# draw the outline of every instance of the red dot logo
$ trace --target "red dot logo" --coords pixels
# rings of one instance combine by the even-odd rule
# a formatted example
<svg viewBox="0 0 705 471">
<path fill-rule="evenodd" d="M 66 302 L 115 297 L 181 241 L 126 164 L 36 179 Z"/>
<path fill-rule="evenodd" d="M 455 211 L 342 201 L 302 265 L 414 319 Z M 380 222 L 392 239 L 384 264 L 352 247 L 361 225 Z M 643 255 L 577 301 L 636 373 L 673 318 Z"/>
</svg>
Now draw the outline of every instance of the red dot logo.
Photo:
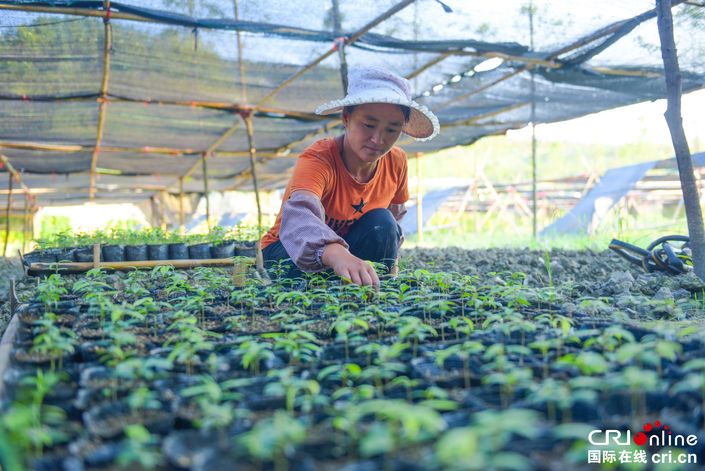
<svg viewBox="0 0 705 471">
<path fill-rule="evenodd" d="M 633 442 L 638 446 L 644 446 L 648 440 L 647 433 L 653 431 L 662 425 L 660 421 L 656 420 L 653 424 L 649 423 L 644 424 L 643 430 L 634 435 Z M 667 424 L 663 424 L 664 431 L 668 431 L 669 434 L 672 434 Z"/>
<path fill-rule="evenodd" d="M 647 443 L 647 438 L 646 434 L 642 432 L 638 432 L 634 437 L 633 442 L 638 446 L 643 446 Z"/>
</svg>

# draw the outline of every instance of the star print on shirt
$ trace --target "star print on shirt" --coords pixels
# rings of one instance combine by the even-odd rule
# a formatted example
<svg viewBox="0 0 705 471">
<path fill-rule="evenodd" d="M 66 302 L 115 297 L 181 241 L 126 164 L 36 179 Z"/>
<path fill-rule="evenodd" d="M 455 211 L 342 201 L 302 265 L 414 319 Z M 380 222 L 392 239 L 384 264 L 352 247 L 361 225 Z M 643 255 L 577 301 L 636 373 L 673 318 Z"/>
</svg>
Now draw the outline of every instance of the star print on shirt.
<svg viewBox="0 0 705 471">
<path fill-rule="evenodd" d="M 358 212 L 361 213 L 363 212 L 363 207 L 364 207 L 366 203 L 362 197 L 360 201 L 358 204 L 353 204 L 351 205 L 355 210 L 354 214 Z"/>
</svg>

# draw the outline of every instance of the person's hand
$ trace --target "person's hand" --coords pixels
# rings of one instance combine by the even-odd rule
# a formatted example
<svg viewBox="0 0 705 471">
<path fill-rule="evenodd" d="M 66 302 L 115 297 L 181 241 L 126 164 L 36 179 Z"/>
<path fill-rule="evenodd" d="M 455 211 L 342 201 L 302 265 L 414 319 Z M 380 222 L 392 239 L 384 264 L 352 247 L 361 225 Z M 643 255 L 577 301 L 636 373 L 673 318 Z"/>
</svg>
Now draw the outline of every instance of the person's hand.
<svg viewBox="0 0 705 471">
<path fill-rule="evenodd" d="M 343 246 L 339 244 L 329 244 L 323 252 L 321 260 L 325 266 L 330 267 L 338 276 L 349 279 L 354 283 L 360 285 L 369 285 L 379 288 L 379 278 L 373 267 L 365 261 L 353 255 Z"/>
</svg>

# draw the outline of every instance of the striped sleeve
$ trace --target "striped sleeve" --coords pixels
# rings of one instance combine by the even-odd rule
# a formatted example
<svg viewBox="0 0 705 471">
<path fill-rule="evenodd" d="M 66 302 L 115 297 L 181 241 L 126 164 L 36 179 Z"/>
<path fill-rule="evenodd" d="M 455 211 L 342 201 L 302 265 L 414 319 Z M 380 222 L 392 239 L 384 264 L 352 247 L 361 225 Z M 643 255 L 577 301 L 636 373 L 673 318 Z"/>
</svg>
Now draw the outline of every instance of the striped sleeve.
<svg viewBox="0 0 705 471">
<path fill-rule="evenodd" d="M 282 219 L 280 233 L 280 241 L 296 266 L 305 271 L 319 271 L 324 269 L 321 257 L 324 248 L 331 243 L 337 243 L 349 249 L 348 243 L 324 223 L 325 212 L 320 199 L 311 194 L 299 191 L 293 193 L 291 197 L 287 200 L 282 209 Z"/>
</svg>

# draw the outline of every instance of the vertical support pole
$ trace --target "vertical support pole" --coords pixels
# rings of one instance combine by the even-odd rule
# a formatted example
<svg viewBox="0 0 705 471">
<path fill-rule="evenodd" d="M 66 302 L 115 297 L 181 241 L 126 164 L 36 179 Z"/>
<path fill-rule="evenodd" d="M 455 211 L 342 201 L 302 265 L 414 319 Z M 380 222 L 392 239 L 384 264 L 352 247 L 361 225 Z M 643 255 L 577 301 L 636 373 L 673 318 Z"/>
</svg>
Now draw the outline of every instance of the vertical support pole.
<svg viewBox="0 0 705 471">
<path fill-rule="evenodd" d="M 13 191 L 14 175 L 8 169 L 8 187 L 9 189 L 7 201 L 6 216 L 6 228 L 5 233 L 3 253 L 3 257 L 6 257 L 10 231 L 11 225 L 10 221 Z"/>
<path fill-rule="evenodd" d="M 110 52 L 112 48 L 112 29 L 108 15 L 103 19 L 104 25 L 103 64 L 103 73 L 100 92 L 97 130 L 96 145 L 91 160 L 90 172 L 89 201 L 93 202 L 95 198 L 97 173 L 97 164 L 104 131 L 110 68 Z M 105 11 L 110 13 L 110 0 L 104 0 L 103 5 Z"/>
<path fill-rule="evenodd" d="M 30 196 L 28 192 L 25 192 L 24 208 L 23 215 L 22 243 L 22 253 L 26 253 L 27 251 L 28 236 L 29 222 L 29 200 Z"/>
<path fill-rule="evenodd" d="M 535 78 L 535 71 L 533 65 L 530 70 L 531 117 L 530 115 L 532 132 L 531 145 L 532 193 L 532 236 L 535 240 L 537 236 L 537 167 L 536 150 L 537 146 L 536 135 L 536 101 Z M 529 7 L 530 45 L 530 49 L 533 53 L 534 47 L 534 34 L 533 1 L 529 0 Z"/>
<path fill-rule="evenodd" d="M 37 210 L 36 205 L 34 199 L 32 199 L 32 203 L 30 211 L 30 219 L 29 223 L 30 229 L 30 240 L 34 239 L 36 235 L 35 234 L 35 219 Z"/>
<path fill-rule="evenodd" d="M 241 114 L 245 122 L 248 139 L 249 154 L 251 171 L 257 209 L 258 230 L 262 231 L 262 215 L 256 168 L 256 150 L 254 142 L 252 116 L 252 111 Z"/>
<path fill-rule="evenodd" d="M 165 193 L 167 193 L 163 190 L 159 192 L 161 202 L 160 206 L 159 219 L 160 227 L 165 230 L 166 230 L 166 224 L 167 226 L 166 217 L 166 202 Z"/>
<path fill-rule="evenodd" d="M 204 188 L 204 193 L 206 208 L 206 219 L 208 232 L 210 233 L 211 229 L 210 207 L 209 192 L 209 188 L 207 162 L 207 154 L 202 155 L 202 168 Z"/>
<path fill-rule="evenodd" d="M 417 223 L 417 238 L 418 244 L 423 243 L 423 208 L 422 175 L 421 156 L 424 155 L 420 152 L 416 152 L 416 163 L 417 185 L 417 203 L 416 207 Z"/>
<path fill-rule="evenodd" d="M 179 231 L 180 235 L 184 235 L 185 231 L 185 225 L 184 202 L 184 180 L 182 176 L 179 179 Z"/>
<path fill-rule="evenodd" d="M 341 79 L 343 90 L 343 94 L 346 95 L 348 87 L 348 69 L 345 50 L 346 45 L 343 37 L 342 39 L 342 28 L 339 7 L 339 0 L 332 0 L 332 6 L 334 34 L 336 38 L 336 46 L 338 51 L 340 67 Z"/>
<path fill-rule="evenodd" d="M 248 95 L 245 74 L 243 55 L 243 49 L 242 45 L 241 34 L 238 29 L 236 32 L 236 37 L 238 53 L 238 66 L 240 79 L 242 87 L 242 102 L 247 104 L 248 100 Z M 233 3 L 235 20 L 239 22 L 239 4 L 238 0 L 233 0 Z"/>
<path fill-rule="evenodd" d="M 150 197 L 151 215 L 151 223 L 152 227 L 156 227 L 158 226 L 157 217 L 157 205 L 155 200 L 155 196 L 154 195 Z"/>
</svg>

